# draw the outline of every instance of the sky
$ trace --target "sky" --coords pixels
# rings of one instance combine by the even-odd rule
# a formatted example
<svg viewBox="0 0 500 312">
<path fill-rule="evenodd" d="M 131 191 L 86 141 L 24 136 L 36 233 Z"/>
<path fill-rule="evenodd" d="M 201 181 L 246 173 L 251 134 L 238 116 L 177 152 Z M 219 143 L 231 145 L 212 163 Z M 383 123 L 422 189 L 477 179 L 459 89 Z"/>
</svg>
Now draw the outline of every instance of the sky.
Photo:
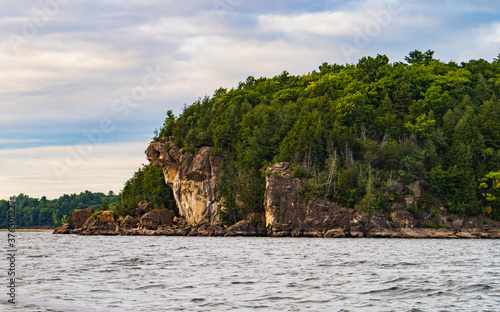
<svg viewBox="0 0 500 312">
<path fill-rule="evenodd" d="M 437 60 L 459 62 L 480 58 L 491 61 L 500 54 L 500 3 L 496 0 L 455 1 L 405 0 L 321 0 L 317 1 L 287 0 L 190 0 L 186 1 L 134 0 L 0 0 L 0 164 L 0 200 L 22 193 L 35 197 L 57 198 L 62 195 L 85 191 L 118 193 L 137 169 L 148 163 L 144 153 L 156 128 L 160 128 L 169 109 L 178 115 L 184 107 L 222 87 L 230 89 L 248 77 L 272 77 L 286 70 L 294 75 L 307 74 L 325 62 L 342 64 L 355 63 L 362 57 L 386 54 L 392 62 L 403 61 L 410 51 L 432 49 Z"/>
</svg>

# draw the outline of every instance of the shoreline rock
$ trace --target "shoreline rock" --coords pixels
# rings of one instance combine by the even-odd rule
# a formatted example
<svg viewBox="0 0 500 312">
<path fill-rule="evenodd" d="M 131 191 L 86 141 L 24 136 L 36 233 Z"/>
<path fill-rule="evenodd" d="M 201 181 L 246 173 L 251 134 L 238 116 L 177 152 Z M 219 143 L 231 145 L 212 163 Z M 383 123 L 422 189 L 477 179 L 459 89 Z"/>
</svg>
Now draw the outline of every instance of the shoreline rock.
<svg viewBox="0 0 500 312">
<path fill-rule="evenodd" d="M 220 224 L 210 225 L 206 223 L 198 225 L 181 225 L 177 222 L 170 225 L 161 225 L 157 228 L 137 227 L 128 227 L 114 223 L 105 223 L 102 218 L 91 218 L 83 228 L 73 229 L 70 224 L 64 224 L 55 229 L 53 234 L 103 235 L 146 236 L 191 236 L 220 237 L 224 236 L 233 237 L 305 237 L 328 238 L 375 238 L 426 239 L 500 239 L 500 229 L 494 229 L 482 230 L 476 229 L 464 230 L 457 232 L 451 229 L 415 228 L 379 229 L 366 232 L 357 229 L 349 231 L 343 228 L 334 228 L 324 231 L 313 231 L 301 229 L 294 229 L 290 227 L 275 228 L 272 232 L 264 231 L 253 224 L 246 220 L 241 221 L 226 229 Z"/>
</svg>

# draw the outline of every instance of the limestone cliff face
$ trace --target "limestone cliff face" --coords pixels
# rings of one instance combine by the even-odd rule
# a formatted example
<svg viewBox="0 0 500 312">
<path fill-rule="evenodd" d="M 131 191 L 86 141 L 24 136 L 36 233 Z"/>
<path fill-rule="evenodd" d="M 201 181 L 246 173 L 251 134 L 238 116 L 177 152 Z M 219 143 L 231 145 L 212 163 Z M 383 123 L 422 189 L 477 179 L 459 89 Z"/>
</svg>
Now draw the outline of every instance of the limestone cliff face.
<svg viewBox="0 0 500 312">
<path fill-rule="evenodd" d="M 150 144 L 146 152 L 150 163 L 163 169 L 166 184 L 172 188 L 180 215 L 185 218 L 189 224 L 197 224 L 204 223 L 215 224 L 219 222 L 219 212 L 221 200 L 217 183 L 221 170 L 222 158 L 212 155 L 213 151 L 213 147 L 202 147 L 199 152 L 195 155 L 188 153 L 181 154 L 178 148 L 172 143 L 167 143 L 155 142 Z"/>
<path fill-rule="evenodd" d="M 314 236 L 321 237 L 331 230 L 335 231 L 335 236 L 343 236 L 349 233 L 350 229 L 349 225 L 353 216 L 347 209 L 340 206 L 335 203 L 319 198 L 315 198 L 303 192 L 303 187 L 308 183 L 304 179 L 294 178 L 288 162 L 282 162 L 269 167 L 266 174 L 266 187 L 264 199 L 264 204 L 266 215 L 266 224 L 268 231 L 268 235 L 275 236 Z"/>
</svg>

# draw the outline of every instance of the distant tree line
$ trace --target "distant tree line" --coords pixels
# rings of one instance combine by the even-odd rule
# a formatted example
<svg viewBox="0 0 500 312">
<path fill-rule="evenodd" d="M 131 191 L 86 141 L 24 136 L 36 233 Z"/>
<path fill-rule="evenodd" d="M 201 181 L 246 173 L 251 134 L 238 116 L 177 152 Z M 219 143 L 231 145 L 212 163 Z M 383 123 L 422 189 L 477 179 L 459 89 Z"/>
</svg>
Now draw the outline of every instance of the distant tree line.
<svg viewBox="0 0 500 312">
<path fill-rule="evenodd" d="M 86 191 L 79 194 L 63 195 L 57 199 L 49 200 L 44 196 L 39 199 L 23 194 L 11 197 L 11 201 L 15 202 L 16 214 L 16 226 L 19 228 L 54 228 L 65 222 L 70 221 L 73 211 L 92 207 L 96 210 L 100 210 L 101 208 L 114 210 L 119 197 L 111 191 L 106 195 L 102 193 L 94 193 Z M 7 228 L 7 223 L 8 200 L 0 200 L 0 228 Z"/>
<path fill-rule="evenodd" d="M 155 131 L 155 142 L 171 136 L 182 152 L 196 152 L 201 146 L 214 146 L 217 154 L 224 156 L 223 173 L 220 183 L 222 193 L 225 199 L 223 214 L 235 214 L 252 211 L 263 211 L 263 199 L 265 186 L 265 169 L 276 162 L 285 161 L 291 162 L 295 177 L 307 178 L 308 186 L 303 192 L 316 197 L 321 196 L 353 208 L 375 211 L 388 208 L 392 203 L 402 201 L 404 195 L 412 193 L 411 183 L 419 181 L 425 191 L 420 200 L 411 210 L 417 217 L 445 206 L 450 212 L 466 216 L 484 214 L 500 220 L 499 174 L 500 168 L 500 61 L 472 60 L 460 63 L 439 61 L 433 58 L 434 51 L 423 52 L 415 50 L 406 57 L 404 62 L 390 63 L 388 56 L 364 57 L 356 64 L 322 64 L 318 70 L 301 76 L 294 76 L 285 71 L 272 78 L 259 78 L 249 77 L 231 90 L 220 88 L 212 96 L 201 99 L 189 106 L 176 118 L 170 110 L 162 127 Z"/>
<path fill-rule="evenodd" d="M 34 198 L 24 194 L 13 196 L 10 199 L 16 203 L 16 226 L 19 228 L 54 228 L 64 223 L 71 222 L 73 211 L 93 207 L 95 211 L 104 210 L 110 210 L 115 211 L 117 215 L 134 215 L 139 202 L 143 200 L 149 200 L 153 209 L 171 209 L 178 213 L 172 191 L 165 183 L 162 170 L 158 168 L 150 165 L 146 165 L 136 171 L 133 177 L 126 182 L 123 189 L 118 196 L 111 191 L 106 195 L 102 193 L 94 193 L 86 191 L 79 194 L 63 195 L 57 199 L 49 200 L 44 196 L 40 198 Z M 7 221 L 8 201 L 4 200 L 0 200 L 0 228 L 7 228 Z"/>
</svg>

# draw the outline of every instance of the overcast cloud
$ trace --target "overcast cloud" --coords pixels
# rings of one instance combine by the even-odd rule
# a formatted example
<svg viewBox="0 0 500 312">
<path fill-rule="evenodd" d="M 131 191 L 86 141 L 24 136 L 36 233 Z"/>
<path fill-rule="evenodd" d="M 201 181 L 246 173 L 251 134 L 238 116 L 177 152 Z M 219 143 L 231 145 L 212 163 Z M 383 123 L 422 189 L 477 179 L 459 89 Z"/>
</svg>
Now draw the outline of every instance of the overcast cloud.
<svg viewBox="0 0 500 312">
<path fill-rule="evenodd" d="M 170 1 L 149 0 L 93 1 L 59 0 L 13 1 L 2 0 L 0 18 L 0 199 L 23 192 L 36 197 L 46 195 L 50 198 L 86 190 L 119 192 L 125 182 L 142 163 L 146 163 L 144 152 L 156 128 L 161 126 L 167 110 L 171 109 L 178 115 L 185 103 L 189 104 L 221 87 L 232 88 L 249 76 L 274 76 L 285 70 L 297 75 L 311 72 L 324 62 L 335 63 L 355 62 L 365 55 L 387 54 L 392 61 L 402 61 L 411 50 L 434 50 L 436 59 L 458 62 L 482 58 L 490 61 L 500 53 L 500 2 L 491 0 L 471 1 L 354 0 L 350 1 L 250 1 L 246 0 Z M 89 150 L 76 161 L 68 150 L 79 148 Z"/>
</svg>

